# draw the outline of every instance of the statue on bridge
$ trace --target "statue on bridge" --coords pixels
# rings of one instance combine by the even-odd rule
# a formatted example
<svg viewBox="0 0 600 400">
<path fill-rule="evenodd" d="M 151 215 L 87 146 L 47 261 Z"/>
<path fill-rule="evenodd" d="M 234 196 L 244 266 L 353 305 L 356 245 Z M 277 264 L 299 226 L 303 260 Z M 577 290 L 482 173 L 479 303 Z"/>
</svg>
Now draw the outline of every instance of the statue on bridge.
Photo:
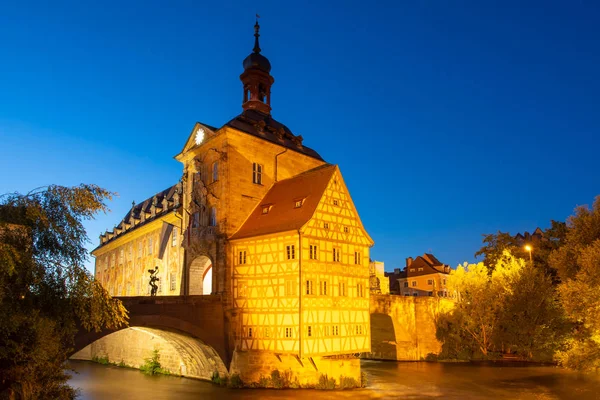
<svg viewBox="0 0 600 400">
<path fill-rule="evenodd" d="M 157 290 L 158 290 L 158 286 L 156 282 L 158 282 L 161 278 L 157 277 L 158 271 L 158 266 L 156 266 L 154 270 L 150 269 L 148 271 L 150 275 L 150 280 L 149 284 L 151 288 L 150 296 L 156 296 Z"/>
</svg>

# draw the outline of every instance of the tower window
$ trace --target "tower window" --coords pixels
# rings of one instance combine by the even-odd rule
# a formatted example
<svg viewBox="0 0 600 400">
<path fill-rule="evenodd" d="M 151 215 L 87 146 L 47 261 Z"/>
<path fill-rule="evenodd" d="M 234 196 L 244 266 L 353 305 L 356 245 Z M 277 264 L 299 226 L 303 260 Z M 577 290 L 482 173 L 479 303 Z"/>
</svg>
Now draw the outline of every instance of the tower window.
<svg viewBox="0 0 600 400">
<path fill-rule="evenodd" d="M 218 163 L 216 160 L 212 165 L 212 181 L 214 182 L 218 180 Z"/>
<path fill-rule="evenodd" d="M 261 185 L 262 183 L 262 175 L 263 167 L 261 164 L 253 163 L 253 183 Z"/>
<path fill-rule="evenodd" d="M 217 224 L 217 220 L 216 207 L 211 207 L 210 210 L 210 218 L 209 225 L 212 226 L 216 226 Z"/>
</svg>

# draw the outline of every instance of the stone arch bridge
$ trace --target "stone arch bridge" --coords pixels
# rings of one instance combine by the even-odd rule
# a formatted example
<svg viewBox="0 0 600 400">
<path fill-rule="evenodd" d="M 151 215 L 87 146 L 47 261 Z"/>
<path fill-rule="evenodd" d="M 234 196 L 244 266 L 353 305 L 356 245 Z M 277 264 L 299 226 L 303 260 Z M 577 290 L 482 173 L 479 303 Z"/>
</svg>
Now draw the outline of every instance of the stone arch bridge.
<svg viewBox="0 0 600 400">
<path fill-rule="evenodd" d="M 129 313 L 129 326 L 118 330 L 106 330 L 99 332 L 88 332 L 81 329 L 75 337 L 73 358 L 88 359 L 100 355 L 110 357 L 110 361 L 134 366 L 138 366 L 144 358 L 149 357 L 153 348 L 160 347 L 162 364 L 175 373 L 186 376 L 209 379 L 214 371 L 226 373 L 231 360 L 227 338 L 221 295 L 199 295 L 195 296 L 120 297 L 119 298 Z"/>
</svg>

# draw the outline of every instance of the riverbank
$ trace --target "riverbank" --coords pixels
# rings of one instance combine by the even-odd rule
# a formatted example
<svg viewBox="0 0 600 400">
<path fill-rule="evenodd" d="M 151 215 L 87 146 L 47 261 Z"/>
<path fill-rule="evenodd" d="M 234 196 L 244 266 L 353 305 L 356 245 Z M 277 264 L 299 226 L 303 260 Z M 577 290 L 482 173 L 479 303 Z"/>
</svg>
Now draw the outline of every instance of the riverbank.
<svg viewBox="0 0 600 400">
<path fill-rule="evenodd" d="M 311 400 L 332 399 L 390 399 L 394 398 L 421 399 L 441 398 L 458 400 L 509 399 L 523 400 L 556 399 L 598 400 L 600 389 L 600 379 L 593 376 L 580 374 L 553 366 L 527 366 L 477 365 L 469 363 L 388 362 L 364 360 L 360 363 L 368 381 L 366 389 L 328 391 L 305 389 L 287 389 L 283 390 L 265 389 L 230 389 L 217 386 L 209 382 L 172 376 L 148 376 L 136 370 L 107 366 L 84 361 L 71 361 L 70 365 L 77 372 L 70 381 L 71 386 L 81 388 L 81 400 L 121 399 L 188 400 L 201 398 L 210 399 L 285 399 L 290 398 Z"/>
</svg>

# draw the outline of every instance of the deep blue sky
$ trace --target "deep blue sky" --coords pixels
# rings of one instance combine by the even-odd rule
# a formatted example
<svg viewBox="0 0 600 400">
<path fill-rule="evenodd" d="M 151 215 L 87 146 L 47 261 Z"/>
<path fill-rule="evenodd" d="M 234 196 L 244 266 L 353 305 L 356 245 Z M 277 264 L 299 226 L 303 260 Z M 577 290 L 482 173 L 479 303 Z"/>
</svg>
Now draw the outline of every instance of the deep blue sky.
<svg viewBox="0 0 600 400">
<path fill-rule="evenodd" d="M 0 192 L 25 191 L 47 184 L 95 183 L 120 194 L 110 205 L 112 212 L 87 225 L 94 247 L 99 233 L 117 223 L 132 205 L 177 182 L 182 167 L 172 157 L 180 151 L 196 120 L 219 127 L 241 111 L 241 62 L 252 51 L 254 14 L 261 14 L 261 48 L 273 65 L 272 115 L 289 127 L 329 162 L 339 164 L 367 230 L 376 242 L 371 257 L 385 262 L 387 270 L 403 266 L 405 258 L 431 251 L 441 260 L 454 266 L 465 260 L 473 261 L 483 234 L 499 230 L 515 232 L 548 227 L 550 219 L 565 219 L 577 204 L 590 204 L 600 192 L 598 149 L 600 145 L 600 11 L 597 1 L 531 2 L 516 1 L 314 2 L 257 1 L 189 2 L 142 1 L 138 2 L 43 2 L 12 1 L 0 5 Z"/>
</svg>

